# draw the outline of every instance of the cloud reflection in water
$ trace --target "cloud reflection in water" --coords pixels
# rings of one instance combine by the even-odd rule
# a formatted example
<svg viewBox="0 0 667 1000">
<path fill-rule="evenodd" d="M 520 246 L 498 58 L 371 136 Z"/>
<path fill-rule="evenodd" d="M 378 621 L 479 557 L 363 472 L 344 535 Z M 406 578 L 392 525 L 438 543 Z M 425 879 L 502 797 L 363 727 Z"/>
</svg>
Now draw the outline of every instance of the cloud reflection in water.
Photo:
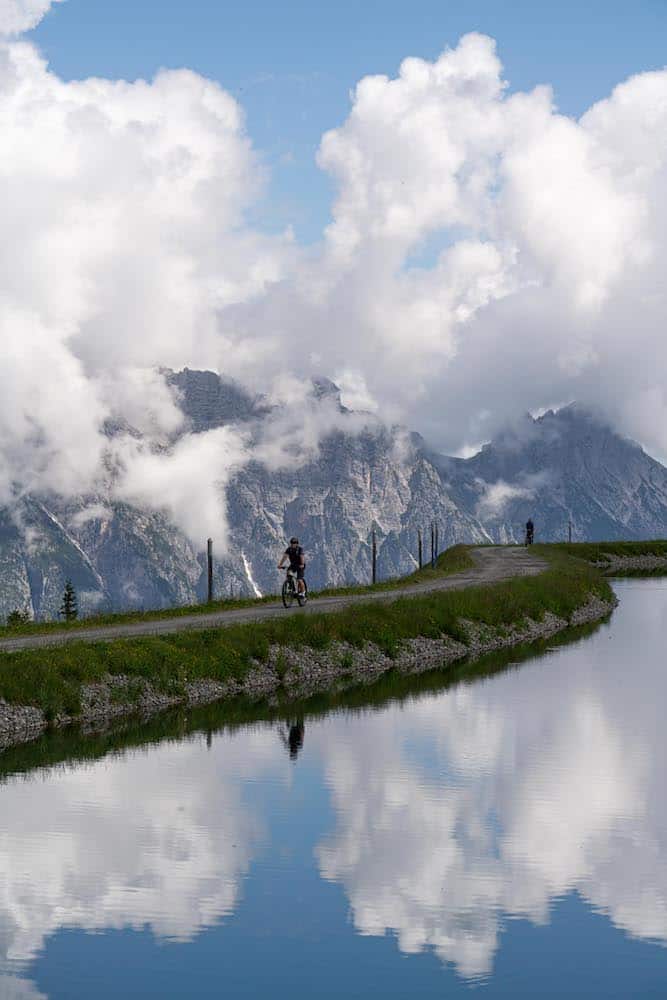
<svg viewBox="0 0 667 1000">
<path fill-rule="evenodd" d="M 660 614 L 635 583 L 623 596 L 623 604 L 612 625 L 586 641 L 499 677 L 405 706 L 346 720 L 347 731 L 327 740 L 326 772 L 337 815 L 337 829 L 317 847 L 322 877 L 345 885 L 356 929 L 363 934 L 395 933 L 400 950 L 409 954 L 431 948 L 465 977 L 484 977 L 491 973 L 504 914 L 546 924 L 553 901 L 574 890 L 632 936 L 667 942 L 667 815 L 665 785 L 666 739 L 662 708 L 667 700 L 667 681 L 662 667 L 663 625 L 667 591 L 660 594 Z M 642 636 L 641 658 L 635 643 Z"/>
<path fill-rule="evenodd" d="M 622 589 L 623 602 L 611 625 L 587 640 L 494 678 L 376 710 L 306 721 L 308 762 L 320 765 L 335 813 L 335 828 L 312 846 L 322 878 L 344 888 L 358 934 L 394 934 L 404 954 L 430 949 L 467 979 L 491 974 L 504 921 L 510 916 L 547 924 L 553 901 L 574 890 L 631 936 L 667 943 L 667 795 L 665 788 L 667 678 L 663 668 L 662 625 L 667 613 L 667 588 L 651 592 L 636 582 Z M 66 927 L 92 931 L 149 928 L 156 937 L 185 943 L 240 908 L 244 881 L 261 851 L 273 850 L 271 865 L 255 870 L 251 877 L 270 880 L 281 851 L 267 833 L 276 808 L 283 809 L 282 829 L 291 844 L 314 808 L 310 795 L 270 797 L 271 784 L 286 789 L 300 772 L 303 756 L 291 761 L 275 727 L 256 725 L 217 735 L 209 752 L 200 737 L 168 742 L 99 760 L 12 777 L 0 787 L 0 997 L 10 1000 L 41 1000 L 39 990 L 21 977 L 49 939 Z M 285 863 L 306 869 L 313 860 L 307 849 Z"/>
<path fill-rule="evenodd" d="M 265 834 L 259 809 L 243 800 L 244 782 L 271 772 L 277 777 L 289 767 L 277 751 L 275 733 L 255 727 L 240 734 L 218 736 L 207 754 L 201 740 L 169 743 L 75 767 L 34 773 L 27 778 L 14 778 L 0 788 L 3 819 L 0 835 L 0 974 L 21 969 L 36 956 L 49 936 L 66 927 L 95 931 L 149 927 L 156 937 L 185 942 L 233 911 L 241 895 L 241 882 Z M 15 995 L 10 990 L 23 988 L 9 978 L 0 979 L 0 997 Z"/>
</svg>

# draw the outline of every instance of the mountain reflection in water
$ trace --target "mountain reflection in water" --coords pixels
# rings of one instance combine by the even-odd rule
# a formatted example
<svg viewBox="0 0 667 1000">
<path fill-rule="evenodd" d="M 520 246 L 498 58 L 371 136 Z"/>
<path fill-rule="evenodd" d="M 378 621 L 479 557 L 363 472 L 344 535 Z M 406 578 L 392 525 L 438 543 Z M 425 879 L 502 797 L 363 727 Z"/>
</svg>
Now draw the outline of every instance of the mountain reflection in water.
<svg viewBox="0 0 667 1000">
<path fill-rule="evenodd" d="M 667 942 L 667 824 L 664 627 L 667 617 L 667 585 L 654 580 L 619 582 L 620 607 L 611 622 L 586 639 L 479 682 L 365 710 L 247 725 L 234 730 L 196 734 L 83 762 L 9 775 L 0 789 L 0 998 L 39 998 L 48 979 L 48 942 L 66 929 L 102 932 L 149 929 L 158 940 L 187 943 L 212 926 L 223 936 L 244 908 L 244 884 L 271 882 L 285 868 L 296 882 L 307 868 L 319 873 L 320 895 L 332 884 L 345 894 L 355 931 L 368 937 L 392 933 L 402 954 L 432 951 L 466 980 L 492 977 L 502 932 L 511 916 L 548 926 L 555 901 L 573 892 L 632 938 Z M 296 921 L 294 947 L 309 947 L 297 938 L 311 917 L 304 911 Z M 39 987 L 31 982 L 31 967 L 38 957 L 43 964 Z M 305 852 L 288 849 L 313 830 Z M 312 823 L 315 809 L 322 810 L 322 824 Z"/>
</svg>

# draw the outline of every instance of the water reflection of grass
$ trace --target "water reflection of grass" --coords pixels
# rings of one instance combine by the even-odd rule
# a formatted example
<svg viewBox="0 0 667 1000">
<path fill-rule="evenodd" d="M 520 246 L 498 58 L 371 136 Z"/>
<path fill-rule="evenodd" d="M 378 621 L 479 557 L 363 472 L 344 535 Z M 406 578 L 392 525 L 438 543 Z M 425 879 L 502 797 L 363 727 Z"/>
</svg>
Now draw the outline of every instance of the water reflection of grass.
<svg viewBox="0 0 667 1000">
<path fill-rule="evenodd" d="M 667 576 L 667 564 L 663 567 L 656 567 L 645 569 L 641 568 L 621 567 L 623 568 L 615 567 L 607 573 L 608 577 L 614 579 L 621 579 L 632 578 L 636 579 L 655 578 L 662 578 Z"/>
<path fill-rule="evenodd" d="M 65 646 L 0 654 L 0 696 L 13 703 L 40 706 L 50 719 L 63 712 L 75 717 L 80 712 L 82 684 L 101 681 L 110 674 L 148 681 L 159 690 L 177 696 L 184 693 L 186 681 L 243 679 L 255 661 L 266 661 L 272 645 L 324 649 L 337 640 L 358 647 L 370 641 L 392 657 L 403 640 L 419 636 L 438 638 L 444 633 L 466 644 L 469 636 L 461 620 L 469 620 L 498 628 L 521 622 L 527 617 L 539 621 L 547 611 L 567 620 L 593 593 L 610 600 L 612 591 L 600 573 L 582 560 L 573 559 L 556 548 L 538 547 L 548 561 L 549 568 L 538 576 L 518 578 L 497 584 L 401 598 L 387 603 L 360 603 L 335 613 L 291 616 L 203 631 L 186 631 L 172 635 L 94 643 L 72 643 Z M 139 692 L 142 687 L 130 684 L 127 690 Z"/>
<path fill-rule="evenodd" d="M 552 638 L 485 655 L 474 662 L 464 661 L 441 671 L 437 670 L 418 675 L 406 675 L 391 671 L 369 686 L 362 684 L 343 692 L 320 694 L 301 702 L 278 703 L 272 706 L 240 699 L 234 702 L 213 704 L 192 709 L 176 708 L 149 719 L 133 717 L 117 722 L 103 731 L 86 733 L 78 727 L 48 732 L 28 744 L 9 748 L 0 754 L 0 783 L 12 775 L 25 774 L 41 769 L 74 767 L 78 764 L 161 744 L 236 732 L 249 725 L 263 723 L 269 725 L 298 716 L 308 724 L 333 713 L 350 714 L 378 713 L 393 705 L 406 705 L 447 691 L 461 685 L 471 685 L 485 679 L 521 669 L 524 663 L 586 638 L 599 629 L 600 624 L 571 629 Z"/>
</svg>

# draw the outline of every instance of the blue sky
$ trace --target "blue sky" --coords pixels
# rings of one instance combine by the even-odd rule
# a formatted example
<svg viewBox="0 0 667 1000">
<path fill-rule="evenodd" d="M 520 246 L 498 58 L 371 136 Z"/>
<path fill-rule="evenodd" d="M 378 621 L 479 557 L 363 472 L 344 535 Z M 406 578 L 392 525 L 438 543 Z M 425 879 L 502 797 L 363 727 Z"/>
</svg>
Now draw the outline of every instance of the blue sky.
<svg viewBox="0 0 667 1000">
<path fill-rule="evenodd" d="M 667 237 L 667 0 L 543 3 L 491 0 L 339 0 L 334 4 L 249 0 L 237 6 L 209 0 L 66 0 L 55 4 L 33 34 L 56 74 L 48 79 L 29 48 L 8 48 L 17 77 L 5 76 L 2 87 L 4 227 L 13 249 L 0 276 L 0 319 L 22 350 L 8 379 L 36 408 L 21 426 L 25 449 L 14 447 L 16 409 L 9 396 L 3 413 L 17 483 L 36 474 L 45 488 L 80 488 L 84 469 L 93 483 L 108 440 L 99 431 L 102 414 L 118 412 L 156 435 L 170 434 L 177 417 L 158 370 L 161 366 L 218 369 L 295 409 L 313 374 L 336 379 L 348 406 L 415 429 L 443 452 L 479 445 L 519 414 L 578 400 L 659 456 L 667 456 L 667 293 L 663 276 Z M 152 80 L 159 68 L 185 68 L 219 83 L 245 110 L 248 132 L 270 179 L 264 198 L 256 198 L 257 165 L 226 99 L 209 115 L 210 91 L 188 74 L 165 76 L 155 87 L 66 86 L 71 79 Z M 199 516 L 179 491 L 191 466 L 202 464 L 194 438 L 165 470 L 175 485 L 170 502 L 194 538 L 203 535 Z M 165 499 L 148 450 L 125 487 L 149 506 Z M 52 0 L 5 0 L 6 33 L 34 21 Z M 393 87 L 377 79 L 361 88 L 350 118 L 350 93 L 360 79 L 377 73 L 396 79 L 401 61 L 411 56 L 438 63 L 434 71 L 412 62 Z M 83 443 L 74 463 L 67 435 L 55 434 L 51 408 L 70 419 Z M 511 91 L 531 94 L 512 102 L 499 99 L 497 64 L 488 37 L 493 38 Z M 209 483 L 207 510 L 218 525 L 218 479 Z M 298 420 L 295 446 L 308 449 L 308 421 Z M 322 240 L 335 195 L 331 177 L 340 188 L 333 227 Z M 61 391 L 47 398 L 34 390 L 47 379 Z M 330 129 L 322 154 L 326 175 L 316 164 L 317 149 Z M 42 445 L 58 457 L 44 470 Z M 544 84 L 551 86 L 560 116 L 550 106 Z M 595 114 L 577 117 L 603 99 Z M 81 411 L 90 415 L 82 435 Z M 297 240 L 282 235 L 291 224 Z"/>
<path fill-rule="evenodd" d="M 315 154 L 322 132 L 343 122 L 349 107 L 349 91 L 360 77 L 370 73 L 395 74 L 402 58 L 411 54 L 433 60 L 445 46 L 454 46 L 462 34 L 475 29 L 495 37 L 511 89 L 526 90 L 540 83 L 552 84 L 560 111 L 575 117 L 628 76 L 643 70 L 661 68 L 667 63 L 667 2 L 660 0 L 541 3 L 462 0 L 446 3 L 429 0 L 373 0 L 312 3 L 296 0 L 280 5 L 273 0 L 246 0 L 245 4 L 192 0 L 187 5 L 168 0 L 68 0 L 56 6 L 33 34 L 57 72 L 68 79 L 92 75 L 124 78 L 151 77 L 159 67 L 188 67 L 217 80 L 241 102 L 247 114 L 248 132 L 270 167 L 272 179 L 267 198 L 257 209 L 257 223 L 271 231 L 292 223 L 300 240 L 316 240 L 330 215 L 331 185 L 315 164 Z"/>
</svg>

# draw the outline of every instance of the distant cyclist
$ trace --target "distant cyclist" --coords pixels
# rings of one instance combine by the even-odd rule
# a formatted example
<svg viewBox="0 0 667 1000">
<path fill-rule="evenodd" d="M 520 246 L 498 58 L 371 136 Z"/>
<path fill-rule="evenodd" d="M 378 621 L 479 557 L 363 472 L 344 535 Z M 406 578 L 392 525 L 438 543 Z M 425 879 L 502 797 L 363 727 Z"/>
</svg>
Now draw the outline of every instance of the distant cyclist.
<svg viewBox="0 0 667 1000">
<path fill-rule="evenodd" d="M 526 529 L 525 542 L 526 546 L 533 544 L 534 538 L 534 525 L 532 519 L 529 518 L 526 524 Z"/>
<path fill-rule="evenodd" d="M 286 561 L 289 560 L 290 568 L 296 575 L 297 579 L 297 589 L 300 594 L 305 594 L 305 562 L 304 549 L 300 546 L 298 537 L 293 536 L 278 565 L 278 569 L 283 569 Z"/>
</svg>

